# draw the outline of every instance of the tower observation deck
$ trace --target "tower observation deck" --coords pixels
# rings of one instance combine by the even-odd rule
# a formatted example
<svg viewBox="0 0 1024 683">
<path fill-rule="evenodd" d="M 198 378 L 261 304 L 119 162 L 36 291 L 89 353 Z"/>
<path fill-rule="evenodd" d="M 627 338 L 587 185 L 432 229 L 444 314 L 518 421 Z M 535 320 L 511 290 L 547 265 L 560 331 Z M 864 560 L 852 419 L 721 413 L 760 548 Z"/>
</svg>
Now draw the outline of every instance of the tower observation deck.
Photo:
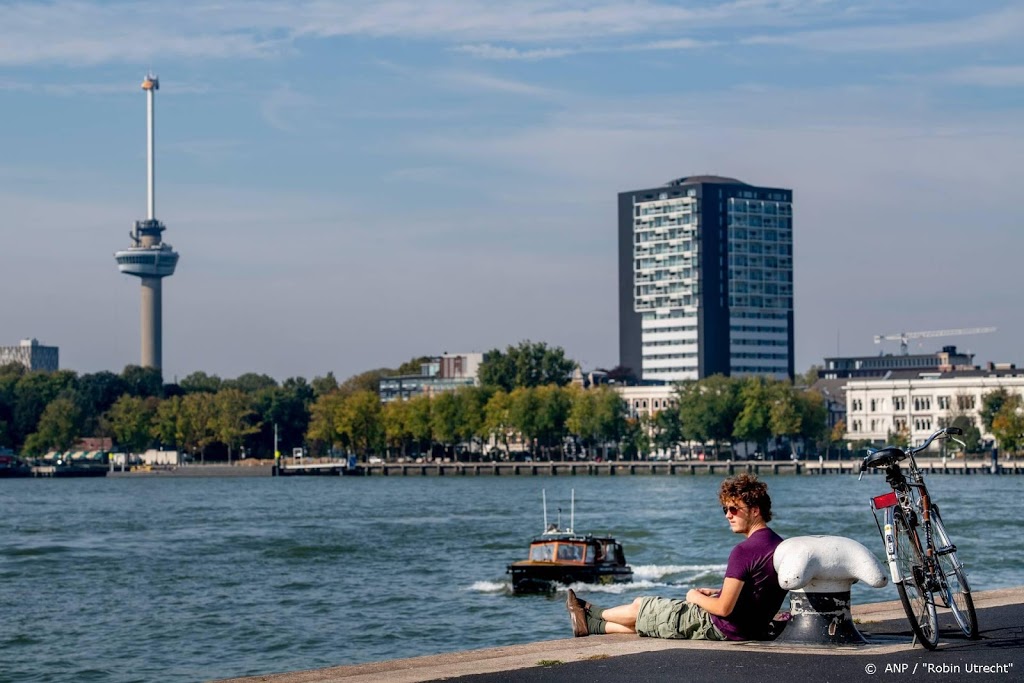
<svg viewBox="0 0 1024 683">
<path fill-rule="evenodd" d="M 141 86 L 147 97 L 147 180 L 148 210 L 146 219 L 136 221 L 130 235 L 132 247 L 114 253 L 120 272 L 141 278 L 142 289 L 141 308 L 141 366 L 162 369 L 162 278 L 173 275 L 179 256 L 170 245 L 162 242 L 161 236 L 166 227 L 155 218 L 155 161 L 154 96 L 159 87 L 159 79 L 151 74 L 146 77 Z"/>
</svg>

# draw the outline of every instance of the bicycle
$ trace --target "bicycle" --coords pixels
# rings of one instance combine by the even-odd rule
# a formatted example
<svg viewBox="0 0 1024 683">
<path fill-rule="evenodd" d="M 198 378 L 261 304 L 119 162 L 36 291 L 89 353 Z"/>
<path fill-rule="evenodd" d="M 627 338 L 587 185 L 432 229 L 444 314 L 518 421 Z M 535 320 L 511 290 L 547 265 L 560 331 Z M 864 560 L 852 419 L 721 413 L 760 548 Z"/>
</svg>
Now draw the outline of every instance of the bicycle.
<svg viewBox="0 0 1024 683">
<path fill-rule="evenodd" d="M 932 434 L 921 446 L 905 450 L 892 446 L 869 452 L 860 465 L 860 479 L 869 468 L 883 469 L 892 492 L 871 498 L 872 512 L 884 543 L 892 581 L 896 586 L 916 640 L 929 650 L 937 648 L 939 636 L 936 601 L 951 611 L 961 631 L 970 639 L 978 638 L 977 616 L 965 570 L 944 527 L 938 507 L 932 500 L 914 456 L 923 451 L 937 438 L 950 439 L 964 447 L 965 443 L 954 437 L 964 434 L 960 428 L 947 427 Z M 908 466 L 905 474 L 899 463 L 905 460 Z"/>
</svg>

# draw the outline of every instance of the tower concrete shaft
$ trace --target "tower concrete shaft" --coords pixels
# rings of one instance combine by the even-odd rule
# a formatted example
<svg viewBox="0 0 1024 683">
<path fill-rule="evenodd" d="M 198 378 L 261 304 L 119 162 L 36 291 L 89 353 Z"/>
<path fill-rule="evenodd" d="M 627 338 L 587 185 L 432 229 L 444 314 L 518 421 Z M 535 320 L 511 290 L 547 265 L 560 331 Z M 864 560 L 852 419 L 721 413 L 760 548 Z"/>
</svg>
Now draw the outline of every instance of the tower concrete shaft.
<svg viewBox="0 0 1024 683">
<path fill-rule="evenodd" d="M 162 278 L 141 278 L 141 309 L 140 313 L 141 325 L 141 366 L 162 369 Z"/>
</svg>

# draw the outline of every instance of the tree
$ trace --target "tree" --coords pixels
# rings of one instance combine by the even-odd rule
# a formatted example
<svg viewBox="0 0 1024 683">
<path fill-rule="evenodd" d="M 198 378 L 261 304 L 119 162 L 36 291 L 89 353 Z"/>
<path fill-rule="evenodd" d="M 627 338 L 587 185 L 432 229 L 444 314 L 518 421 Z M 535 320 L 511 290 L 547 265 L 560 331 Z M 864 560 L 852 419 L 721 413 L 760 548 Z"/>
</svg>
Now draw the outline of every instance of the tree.
<svg viewBox="0 0 1024 683">
<path fill-rule="evenodd" d="M 382 378 L 389 376 L 391 371 L 386 368 L 378 368 L 380 369 L 371 370 L 352 376 L 339 385 L 338 391 L 344 395 L 348 396 L 360 392 L 369 391 L 379 396 L 379 385 Z"/>
<path fill-rule="evenodd" d="M 130 365 L 124 368 L 121 376 L 124 383 L 124 391 L 132 396 L 147 397 L 163 397 L 163 383 L 161 370 L 156 368 Z"/>
<path fill-rule="evenodd" d="M 830 451 L 833 444 L 839 444 L 842 449 L 841 445 L 846 438 L 847 426 L 845 420 L 839 419 L 828 433 L 828 444 L 826 450 L 826 456 L 830 455 Z"/>
<path fill-rule="evenodd" d="M 239 389 L 233 388 L 226 388 L 214 395 L 212 427 L 217 440 L 224 444 L 227 448 L 228 463 L 231 463 L 233 449 L 241 445 L 243 438 L 247 435 L 259 432 L 260 425 L 251 419 L 255 414 L 252 409 L 250 397 Z"/>
<path fill-rule="evenodd" d="M 509 450 L 508 438 L 510 433 L 514 428 L 511 416 L 511 402 L 510 395 L 505 391 L 498 388 L 490 397 L 484 409 L 484 418 L 483 429 L 486 435 L 498 439 L 505 447 L 506 455 Z"/>
<path fill-rule="evenodd" d="M 769 427 L 773 436 L 794 439 L 802 430 L 802 416 L 792 389 L 789 385 L 780 385 L 773 386 L 775 395 L 772 401 L 769 416 Z"/>
<path fill-rule="evenodd" d="M 902 424 L 895 432 L 890 430 L 887 433 L 887 437 L 886 441 L 887 445 L 905 449 L 909 446 L 911 435 L 908 427 L 906 424 Z"/>
<path fill-rule="evenodd" d="M 218 375 L 209 375 L 201 370 L 190 374 L 178 383 L 182 390 L 186 393 L 195 393 L 199 392 L 212 393 L 217 393 L 222 387 L 223 381 Z"/>
<path fill-rule="evenodd" d="M 205 452 L 208 447 L 217 440 L 216 425 L 216 408 L 213 395 L 205 393 L 195 393 L 181 397 L 176 417 L 177 441 L 188 451 L 194 453 L 199 452 L 201 462 L 205 463 Z"/>
<path fill-rule="evenodd" d="M 985 431 L 992 433 L 994 419 L 1012 395 L 1004 387 L 1000 387 L 982 396 L 981 406 L 979 412 Z"/>
<path fill-rule="evenodd" d="M 347 436 L 354 450 L 365 457 L 383 447 L 384 433 L 381 418 L 381 409 L 378 393 L 368 390 L 359 390 L 345 397 L 340 411 L 336 416 L 336 427 L 338 432 Z"/>
<path fill-rule="evenodd" d="M 101 418 L 125 392 L 126 387 L 122 378 L 117 374 L 107 371 L 103 371 L 95 373 L 82 375 L 78 378 L 76 395 L 83 419 L 82 428 L 82 434 L 87 435 L 97 434 L 101 428 Z"/>
<path fill-rule="evenodd" d="M 795 385 L 808 388 L 814 385 L 818 379 L 819 371 L 825 369 L 820 365 L 812 364 L 804 374 L 798 375 L 795 379 Z"/>
<path fill-rule="evenodd" d="M 736 438 L 764 445 L 771 434 L 770 416 L 772 392 L 767 381 L 762 377 L 752 376 L 744 379 L 739 392 L 739 396 L 742 406 L 735 423 L 733 434 Z"/>
<path fill-rule="evenodd" d="M 315 398 L 337 391 L 338 387 L 338 383 L 332 372 L 328 372 L 326 376 L 320 377 L 315 377 L 311 384 Z"/>
<path fill-rule="evenodd" d="M 309 425 L 306 438 L 317 446 L 323 445 L 330 450 L 340 447 L 347 447 L 350 443 L 347 435 L 340 432 L 338 428 L 339 418 L 345 399 L 341 394 L 336 392 L 322 394 L 311 404 Z"/>
<path fill-rule="evenodd" d="M 491 393 L 490 389 L 484 387 L 468 386 L 457 389 L 455 393 L 458 413 L 459 432 L 463 439 L 470 442 L 470 450 L 472 451 L 477 439 L 482 439 L 487 435 L 484 427 L 485 409 Z"/>
<path fill-rule="evenodd" d="M 539 409 L 536 419 L 537 437 L 542 448 L 547 449 L 549 457 L 552 448 L 561 444 L 567 434 L 566 421 L 570 408 L 570 400 L 566 390 L 555 384 L 548 384 L 533 389 Z"/>
<path fill-rule="evenodd" d="M 444 392 L 432 398 L 431 405 L 431 428 L 434 439 L 442 444 L 447 452 L 448 448 L 460 440 L 459 425 L 459 409 L 455 395 L 450 392 Z"/>
<path fill-rule="evenodd" d="M 499 388 L 509 392 L 518 387 L 536 387 L 551 384 L 563 386 L 569 382 L 576 363 L 565 357 L 565 352 L 561 347 L 549 348 L 546 343 L 535 343 L 524 341 L 515 347 L 509 346 L 504 353 L 496 349 L 486 352 L 478 371 L 480 381 L 483 386 Z"/>
<path fill-rule="evenodd" d="M 43 413 L 50 403 L 60 395 L 75 396 L 76 380 L 75 373 L 68 371 L 49 372 L 33 371 L 25 373 L 18 379 L 13 388 L 14 407 L 12 418 L 9 424 L 10 438 L 16 446 L 25 442 L 28 436 L 36 431 Z"/>
<path fill-rule="evenodd" d="M 409 401 L 395 400 L 384 404 L 382 408 L 382 422 L 385 440 L 387 447 L 396 449 L 402 456 L 407 455 L 407 447 L 414 437 L 409 425 L 410 409 Z"/>
<path fill-rule="evenodd" d="M 422 452 L 423 445 L 430 453 L 430 447 L 434 439 L 432 418 L 433 404 L 431 397 L 424 395 L 420 395 L 407 400 L 408 408 L 408 429 L 418 446 L 417 452 Z"/>
<path fill-rule="evenodd" d="M 249 373 L 245 373 L 233 380 L 228 380 L 223 383 L 224 388 L 233 388 L 247 394 L 252 394 L 262 390 L 275 388 L 279 385 L 273 378 L 265 374 Z"/>
<path fill-rule="evenodd" d="M 817 446 L 823 442 L 828 443 L 829 437 L 829 431 L 827 423 L 828 417 L 828 409 L 824 397 L 819 391 L 812 389 L 801 391 L 796 391 L 794 396 L 801 419 L 801 424 L 798 435 L 805 443 L 809 440 Z"/>
<path fill-rule="evenodd" d="M 653 447 L 667 451 L 671 450 L 678 446 L 683 439 L 681 423 L 678 409 L 664 409 L 655 413 L 652 423 L 653 439 Z"/>
<path fill-rule="evenodd" d="M 270 387 L 259 390 L 251 397 L 253 409 L 256 413 L 260 426 L 260 431 L 244 439 L 245 445 L 254 453 L 273 453 L 273 448 L 276 430 L 279 444 L 293 445 L 302 444 L 305 440 L 310 421 L 310 406 L 313 402 L 314 390 L 302 377 L 288 378 L 280 387 Z"/>
<path fill-rule="evenodd" d="M 714 375 L 698 381 L 684 382 L 677 385 L 676 396 L 682 437 L 689 441 L 704 443 L 714 441 L 717 447 L 722 442 L 732 443 L 735 423 L 742 407 L 739 381 L 722 375 Z"/>
<path fill-rule="evenodd" d="M 1016 453 L 1024 442 L 1024 402 L 1019 394 L 1009 394 L 992 420 L 992 433 L 996 438 L 1001 449 L 1007 454 Z"/>
<path fill-rule="evenodd" d="M 981 451 L 981 433 L 970 417 L 966 415 L 958 415 L 951 421 L 950 426 L 958 428 L 962 430 L 963 434 L 960 438 L 966 445 L 965 450 L 968 453 L 975 453 Z M 944 447 L 952 446 L 953 448 L 957 448 L 956 444 L 950 444 L 943 442 Z"/>
<path fill-rule="evenodd" d="M 64 394 L 49 403 L 44 410 L 40 418 L 37 431 L 29 436 L 25 443 L 25 449 L 28 453 L 37 455 L 51 449 L 59 451 L 67 451 L 75 444 L 79 437 L 82 419 L 82 415 L 74 396 L 70 394 Z"/>
<path fill-rule="evenodd" d="M 405 362 L 395 369 L 393 374 L 401 376 L 410 375 L 418 375 L 421 373 L 422 365 L 433 362 L 433 358 L 429 356 L 420 356 Z"/>
<path fill-rule="evenodd" d="M 103 417 L 103 421 L 119 447 L 127 453 L 137 453 L 145 450 L 153 439 L 152 429 L 157 409 L 157 399 L 145 399 L 124 394 L 110 408 Z"/>
</svg>

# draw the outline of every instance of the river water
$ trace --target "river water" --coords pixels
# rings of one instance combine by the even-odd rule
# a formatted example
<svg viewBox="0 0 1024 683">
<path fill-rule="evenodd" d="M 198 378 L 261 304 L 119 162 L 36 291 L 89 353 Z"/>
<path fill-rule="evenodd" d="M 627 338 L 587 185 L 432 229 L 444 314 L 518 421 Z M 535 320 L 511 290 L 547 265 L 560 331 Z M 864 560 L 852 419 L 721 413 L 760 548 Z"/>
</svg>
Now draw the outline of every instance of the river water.
<svg viewBox="0 0 1024 683">
<path fill-rule="evenodd" d="M 562 524 L 568 524 L 570 492 L 575 489 L 575 527 L 580 532 L 611 533 L 623 543 L 636 580 L 627 585 L 579 587 L 580 596 L 605 607 L 645 594 L 682 597 L 690 586 L 720 586 L 729 549 L 740 539 L 730 533 L 717 503 L 718 476 L 576 477 L 113 478 L 66 480 L 0 480 L 0 681 L 186 681 L 297 670 L 570 637 L 563 592 L 553 596 L 512 596 L 505 565 L 524 556 L 530 537 L 542 530 L 541 491 L 546 490 L 550 522 L 562 506 Z M 1024 532 L 1020 523 L 1021 477 L 933 475 L 928 481 L 977 590 L 1024 585 Z M 830 534 L 855 538 L 880 555 L 881 543 L 866 501 L 887 489 L 881 476 L 790 476 L 767 477 L 776 515 L 772 525 L 781 535 Z M 854 603 L 897 600 L 895 588 L 873 589 L 854 586 Z"/>
</svg>

